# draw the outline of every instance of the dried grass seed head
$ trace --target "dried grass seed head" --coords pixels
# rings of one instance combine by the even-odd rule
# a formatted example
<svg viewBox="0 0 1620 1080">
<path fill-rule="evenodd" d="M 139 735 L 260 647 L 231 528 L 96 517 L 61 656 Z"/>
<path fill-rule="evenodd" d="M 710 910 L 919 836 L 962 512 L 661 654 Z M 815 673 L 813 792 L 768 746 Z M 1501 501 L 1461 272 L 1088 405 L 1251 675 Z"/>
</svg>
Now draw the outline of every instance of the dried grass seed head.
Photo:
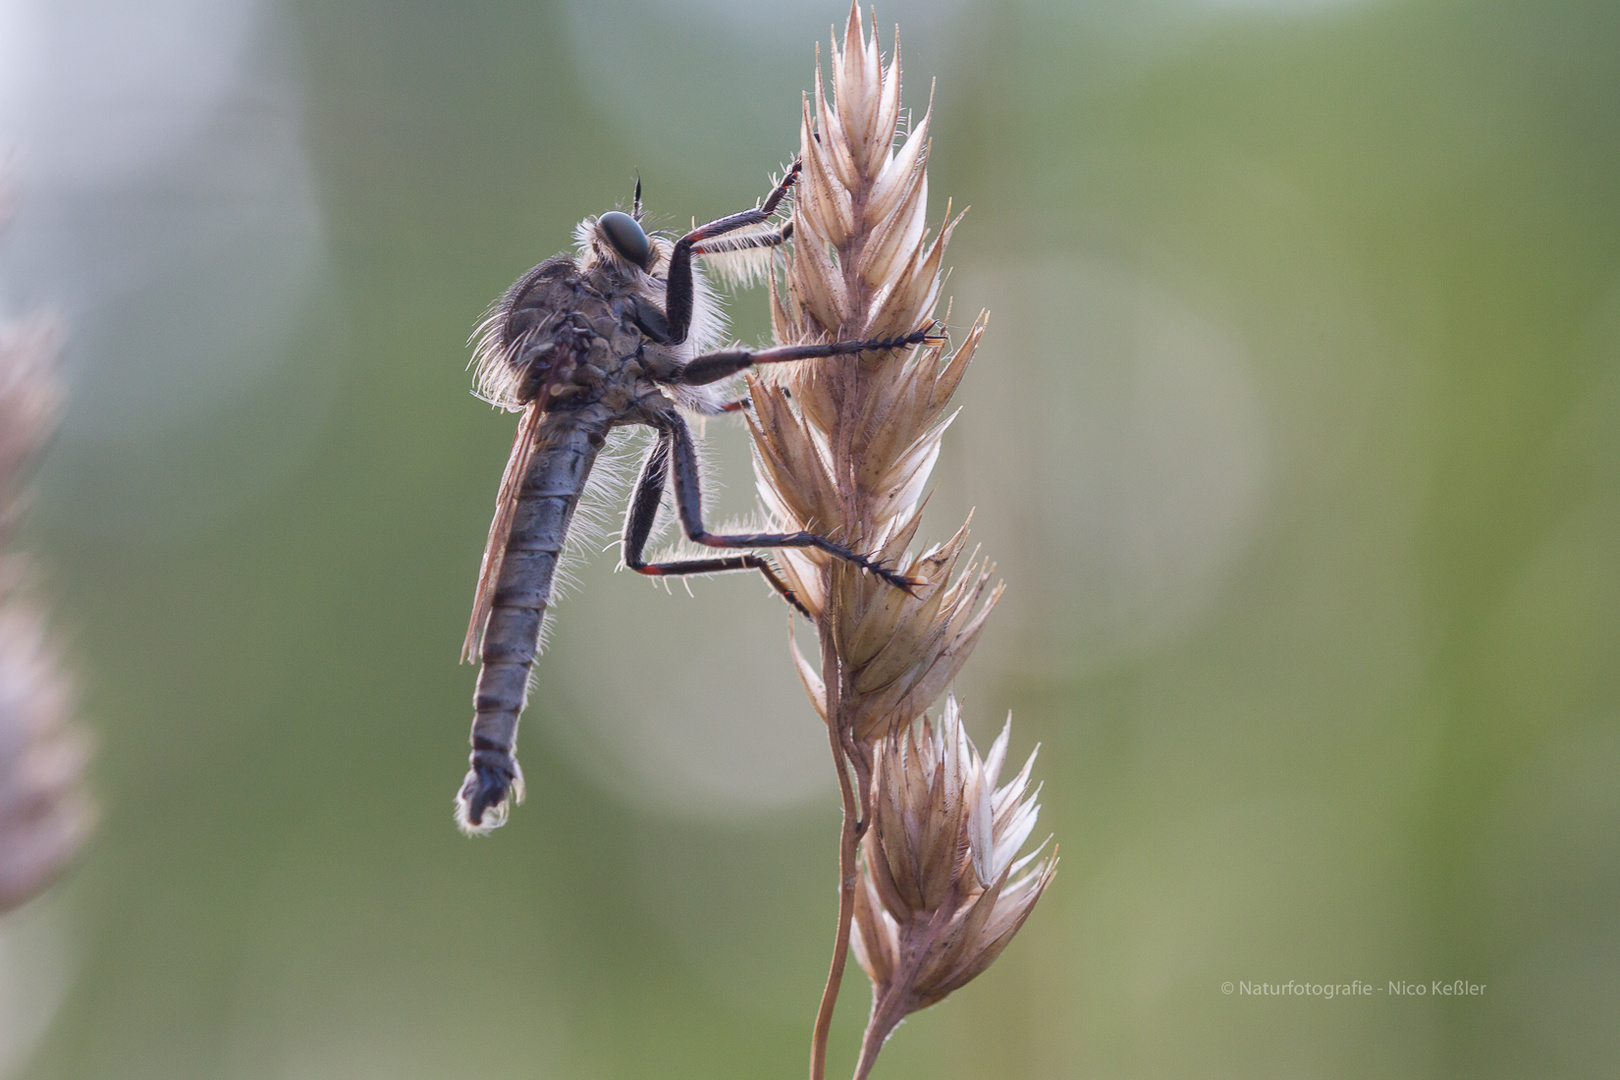
<svg viewBox="0 0 1620 1080">
<path fill-rule="evenodd" d="M 47 636 L 44 614 L 22 594 L 27 574 L 23 559 L 9 551 L 29 469 L 60 414 L 60 395 L 52 371 L 56 335 L 44 324 L 0 328 L 0 912 L 15 907 L 43 890 L 66 868 L 79 849 L 95 817 L 81 783 L 89 752 L 88 740 L 71 725 L 72 694 L 59 659 Z"/>
<path fill-rule="evenodd" d="M 778 375 L 751 378 L 756 475 L 764 509 L 783 527 L 812 529 L 875 555 L 920 583 L 910 596 L 808 549 L 778 553 L 783 575 L 832 641 L 841 668 L 840 719 L 864 743 L 912 722 L 943 692 L 970 652 L 1001 589 L 990 584 L 988 563 L 963 555 L 966 530 L 923 554 L 912 554 L 932 468 L 951 417 L 948 405 L 983 335 L 982 314 L 955 350 L 932 344 L 903 353 L 871 353 L 855 361 L 797 364 Z M 904 334 L 928 323 L 938 301 L 943 255 L 955 222 L 951 219 L 930 238 L 926 217 L 929 114 L 902 136 L 900 47 L 885 67 L 876 35 L 866 36 L 858 8 L 852 6 L 842 45 L 831 46 L 833 99 L 829 102 L 819 61 L 815 93 L 805 97 L 801 114 L 802 172 L 793 209 L 794 245 L 785 267 L 785 291 L 773 291 L 773 325 L 782 344 Z M 825 688 L 816 707 L 826 714 Z M 806 678 L 813 697 L 819 683 Z"/>
<path fill-rule="evenodd" d="M 882 740 L 873 781 L 874 822 L 862 843 L 862 879 L 856 895 L 855 955 L 881 993 L 904 995 L 909 1011 L 935 1003 L 982 972 L 1009 943 L 1056 872 L 1056 855 L 1037 862 L 1045 845 L 1020 856 L 1039 816 L 1038 791 L 1027 791 L 1035 753 L 1012 780 L 997 787 L 1010 739 L 1010 719 L 983 760 L 963 729 L 958 705 L 951 695 L 938 721 L 926 720 Z"/>
<path fill-rule="evenodd" d="M 82 782 L 90 751 L 88 738 L 69 724 L 73 699 L 56 654 L 46 638 L 42 613 L 13 596 L 0 607 L 0 911 L 9 910 L 42 891 L 67 868 L 89 831 L 95 817 Z"/>
</svg>

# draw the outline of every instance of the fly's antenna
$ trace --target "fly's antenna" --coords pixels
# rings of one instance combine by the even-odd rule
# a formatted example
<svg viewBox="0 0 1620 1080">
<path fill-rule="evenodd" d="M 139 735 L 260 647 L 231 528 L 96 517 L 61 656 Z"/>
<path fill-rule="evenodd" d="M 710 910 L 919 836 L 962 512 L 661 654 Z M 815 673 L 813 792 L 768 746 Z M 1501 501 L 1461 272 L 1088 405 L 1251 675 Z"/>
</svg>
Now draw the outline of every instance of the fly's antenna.
<svg viewBox="0 0 1620 1080">
<path fill-rule="evenodd" d="M 639 223 L 642 217 L 642 189 L 641 180 L 637 171 L 634 191 L 633 202 L 632 218 Z"/>
</svg>

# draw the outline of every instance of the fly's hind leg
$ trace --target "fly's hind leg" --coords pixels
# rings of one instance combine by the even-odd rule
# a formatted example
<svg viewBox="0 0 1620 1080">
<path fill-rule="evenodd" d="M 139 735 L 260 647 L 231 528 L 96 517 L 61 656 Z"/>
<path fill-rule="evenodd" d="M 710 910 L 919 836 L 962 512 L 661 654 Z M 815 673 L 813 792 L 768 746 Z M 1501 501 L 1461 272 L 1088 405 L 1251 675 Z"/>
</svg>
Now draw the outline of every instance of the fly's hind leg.
<svg viewBox="0 0 1620 1080">
<path fill-rule="evenodd" d="M 791 533 L 717 534 L 709 532 L 702 523 L 701 492 L 697 456 L 688 428 L 679 415 L 667 411 L 652 419 L 660 435 L 644 466 L 632 503 L 626 526 L 624 556 L 627 567 L 654 576 L 694 574 L 747 569 L 761 570 L 775 589 L 798 610 L 809 615 L 803 605 L 760 555 L 748 555 L 647 564 L 642 557 L 652 521 L 662 496 L 665 471 L 672 475 L 677 509 L 686 537 L 704 546 L 733 549 L 798 547 L 818 550 L 856 565 L 909 594 L 917 583 L 887 567 L 820 535 L 806 531 Z"/>
<path fill-rule="evenodd" d="M 793 607 L 807 618 L 812 617 L 793 591 L 778 575 L 764 558 L 751 554 L 736 556 L 648 564 L 643 556 L 663 494 L 672 436 L 661 430 L 638 478 L 624 529 L 623 546 L 625 564 L 631 569 L 650 576 L 672 576 L 746 570 L 758 570 L 775 590 Z"/>
</svg>

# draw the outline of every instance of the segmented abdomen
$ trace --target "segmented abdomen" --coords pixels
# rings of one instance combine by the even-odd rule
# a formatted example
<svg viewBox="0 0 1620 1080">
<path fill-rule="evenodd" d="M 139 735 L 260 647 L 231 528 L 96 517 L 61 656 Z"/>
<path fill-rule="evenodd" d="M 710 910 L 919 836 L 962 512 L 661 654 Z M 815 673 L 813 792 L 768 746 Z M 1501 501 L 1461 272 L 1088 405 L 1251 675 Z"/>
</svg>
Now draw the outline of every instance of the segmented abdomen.
<svg viewBox="0 0 1620 1080">
<path fill-rule="evenodd" d="M 521 797 L 521 775 L 514 756 L 518 719 L 526 703 L 529 673 L 535 658 L 557 566 L 575 509 L 608 427 L 600 416 L 558 411 L 547 416 L 540 432 L 539 446 L 519 489 L 512 527 L 506 543 L 480 653 L 481 665 L 475 689 L 472 766 L 458 801 L 464 827 L 481 831 L 504 821 L 510 787 Z"/>
</svg>

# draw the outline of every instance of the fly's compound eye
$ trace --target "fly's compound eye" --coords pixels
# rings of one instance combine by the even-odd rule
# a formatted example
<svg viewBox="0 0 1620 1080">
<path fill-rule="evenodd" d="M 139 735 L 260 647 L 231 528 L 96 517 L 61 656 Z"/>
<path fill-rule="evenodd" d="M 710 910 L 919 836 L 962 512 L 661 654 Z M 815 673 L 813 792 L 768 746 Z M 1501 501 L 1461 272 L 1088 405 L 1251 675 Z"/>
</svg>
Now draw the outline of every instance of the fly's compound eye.
<svg viewBox="0 0 1620 1080">
<path fill-rule="evenodd" d="M 602 233 L 620 256 L 645 270 L 651 261 L 652 249 L 649 238 L 638 222 L 629 215 L 619 211 L 610 211 L 601 215 L 597 224 Z"/>
</svg>

